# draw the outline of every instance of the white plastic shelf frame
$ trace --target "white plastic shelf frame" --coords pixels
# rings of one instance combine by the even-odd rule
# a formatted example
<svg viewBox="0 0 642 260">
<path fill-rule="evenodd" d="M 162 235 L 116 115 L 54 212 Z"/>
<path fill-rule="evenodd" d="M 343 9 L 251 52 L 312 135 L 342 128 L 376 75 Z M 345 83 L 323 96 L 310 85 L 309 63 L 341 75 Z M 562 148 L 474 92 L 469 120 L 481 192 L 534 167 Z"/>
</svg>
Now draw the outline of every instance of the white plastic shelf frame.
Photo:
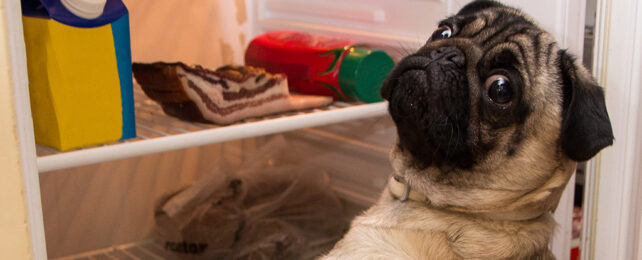
<svg viewBox="0 0 642 260">
<path fill-rule="evenodd" d="M 165 115 L 159 105 L 145 96 L 139 86 L 135 85 L 134 91 L 137 137 L 132 139 L 98 146 L 64 152 L 38 145 L 37 150 L 37 165 L 40 173 L 132 157 L 155 153 L 168 151 L 265 135 L 360 119 L 385 115 L 387 111 L 387 102 L 382 102 L 370 104 L 357 103 L 335 102 L 328 107 L 271 115 L 259 118 L 251 118 L 232 125 L 223 126 L 182 121 L 178 119 Z"/>
</svg>

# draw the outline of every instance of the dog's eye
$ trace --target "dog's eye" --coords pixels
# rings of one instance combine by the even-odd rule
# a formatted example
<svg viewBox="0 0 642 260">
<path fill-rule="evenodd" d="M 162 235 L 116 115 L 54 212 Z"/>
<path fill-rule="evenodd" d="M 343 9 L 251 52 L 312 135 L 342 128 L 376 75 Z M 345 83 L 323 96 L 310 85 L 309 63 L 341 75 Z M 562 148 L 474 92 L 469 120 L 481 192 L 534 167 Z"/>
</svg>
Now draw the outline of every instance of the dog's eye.
<svg viewBox="0 0 642 260">
<path fill-rule="evenodd" d="M 486 80 L 485 85 L 489 98 L 494 102 L 498 104 L 506 104 L 510 102 L 512 98 L 513 92 L 511 84 L 509 80 L 506 76 L 502 75 L 493 75 Z"/>
<path fill-rule="evenodd" d="M 434 40 L 442 39 L 446 38 L 450 38 L 452 35 L 452 30 L 449 26 L 445 25 L 442 25 L 432 34 L 431 39 Z"/>
</svg>

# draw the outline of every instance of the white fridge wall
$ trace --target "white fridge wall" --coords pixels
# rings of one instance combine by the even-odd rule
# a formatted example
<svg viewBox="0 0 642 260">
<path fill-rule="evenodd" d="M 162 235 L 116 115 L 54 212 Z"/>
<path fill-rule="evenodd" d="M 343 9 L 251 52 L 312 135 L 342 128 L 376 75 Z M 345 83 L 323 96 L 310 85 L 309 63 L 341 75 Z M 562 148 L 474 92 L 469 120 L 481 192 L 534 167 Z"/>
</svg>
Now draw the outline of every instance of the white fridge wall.
<svg viewBox="0 0 642 260">
<path fill-rule="evenodd" d="M 397 1 L 381 0 L 249 0 L 252 4 L 250 10 L 252 35 L 256 35 L 266 31 L 286 28 L 341 36 L 392 48 L 392 56 L 404 55 L 422 45 L 436 28 L 439 21 L 454 14 L 471 0 L 401 0 Z M 581 54 L 584 23 L 584 6 L 581 1 L 555 0 L 530 1 L 526 0 L 502 0 L 503 3 L 520 8 L 530 15 L 544 28 L 556 37 L 562 47 L 570 49 L 572 53 Z"/>
<path fill-rule="evenodd" d="M 133 61 L 144 62 L 165 61 L 169 62 L 180 61 L 190 64 L 199 64 L 207 67 L 214 68 L 228 64 L 242 64 L 245 44 L 249 37 L 249 25 L 246 4 L 245 0 L 224 1 L 204 0 L 177 1 L 173 0 L 123 0 L 130 12 L 131 42 Z"/>
<path fill-rule="evenodd" d="M 447 8 L 446 2 L 438 1 L 427 1 L 405 0 L 394 1 L 380 0 L 330 0 L 326 1 L 316 0 L 250 0 L 254 3 L 253 16 L 254 21 L 252 28 L 255 35 L 266 31 L 278 29 L 293 29 L 311 32 L 329 34 L 378 45 L 386 45 L 396 48 L 412 50 L 420 46 L 435 28 L 437 21 L 445 17 Z"/>
</svg>

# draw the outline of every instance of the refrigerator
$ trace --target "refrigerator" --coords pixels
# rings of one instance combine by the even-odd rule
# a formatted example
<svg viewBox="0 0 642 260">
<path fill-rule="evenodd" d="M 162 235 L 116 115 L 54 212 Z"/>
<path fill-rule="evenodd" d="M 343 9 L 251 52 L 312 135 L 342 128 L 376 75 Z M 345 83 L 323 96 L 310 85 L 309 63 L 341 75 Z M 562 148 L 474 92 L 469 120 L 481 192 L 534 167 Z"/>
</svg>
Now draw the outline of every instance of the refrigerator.
<svg viewBox="0 0 642 260">
<path fill-rule="evenodd" d="M 332 190 L 339 196 L 349 218 L 361 213 L 377 200 L 392 172 L 387 156 L 396 141 L 395 127 L 387 112 L 387 103 L 335 102 L 328 107 L 248 119 L 226 126 L 181 121 L 164 114 L 158 105 L 147 97 L 135 82 L 134 91 L 137 137 L 129 140 L 65 152 L 34 144 L 33 138 L 28 138 L 30 114 L 19 115 L 25 137 L 21 144 L 23 156 L 34 159 L 30 170 L 37 172 L 37 177 L 25 177 L 39 189 L 27 191 L 27 200 L 34 213 L 30 216 L 34 258 L 67 259 L 161 259 L 170 258 L 164 248 L 152 240 L 155 227 L 154 210 L 162 197 L 220 172 L 223 163 L 228 171 L 241 171 L 269 147 L 277 148 L 280 158 L 271 163 L 286 161 L 307 173 L 327 175 Z M 438 21 L 455 13 L 469 0 L 204 0 L 125 0 L 130 17 L 132 60 L 136 62 L 177 61 L 213 68 L 229 64 L 243 64 L 244 49 L 252 38 L 264 32 L 281 29 L 289 29 L 334 36 L 368 43 L 386 51 L 396 60 L 417 50 L 435 30 Z M 584 47 L 586 2 L 565 0 L 528 1 L 524 0 L 501 1 L 520 8 L 530 15 L 557 38 L 561 46 L 579 55 Z M 558 259 L 569 259 L 572 245 L 580 243 L 571 241 L 574 184 L 573 178 L 554 215 L 559 225 L 550 246 Z M 15 98 L 24 102 L 26 93 L 18 91 Z M 270 158 L 260 158 L 269 164 Z"/>
</svg>

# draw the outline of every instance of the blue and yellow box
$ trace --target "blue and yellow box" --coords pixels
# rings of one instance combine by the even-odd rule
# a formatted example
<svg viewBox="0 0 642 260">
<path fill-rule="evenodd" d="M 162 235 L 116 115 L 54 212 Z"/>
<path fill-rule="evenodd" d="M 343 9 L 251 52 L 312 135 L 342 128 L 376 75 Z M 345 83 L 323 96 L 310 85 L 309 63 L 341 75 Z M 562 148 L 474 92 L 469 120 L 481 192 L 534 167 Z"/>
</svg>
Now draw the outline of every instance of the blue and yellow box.
<svg viewBox="0 0 642 260">
<path fill-rule="evenodd" d="M 119 0 L 22 0 L 24 37 L 26 45 L 30 95 L 36 143 L 65 150 L 135 137 L 135 126 L 132 83 L 130 37 L 128 12 L 124 4 Z"/>
</svg>

